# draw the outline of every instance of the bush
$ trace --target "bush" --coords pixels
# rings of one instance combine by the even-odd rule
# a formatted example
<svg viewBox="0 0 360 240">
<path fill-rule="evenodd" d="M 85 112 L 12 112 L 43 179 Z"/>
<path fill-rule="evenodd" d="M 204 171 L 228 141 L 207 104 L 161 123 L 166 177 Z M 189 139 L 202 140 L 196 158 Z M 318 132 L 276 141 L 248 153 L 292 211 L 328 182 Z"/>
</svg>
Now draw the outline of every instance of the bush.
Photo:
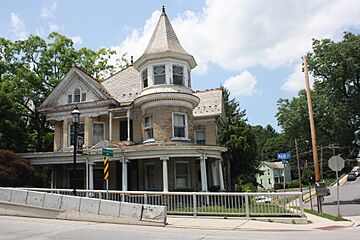
<svg viewBox="0 0 360 240">
<path fill-rule="evenodd" d="M 29 161 L 21 158 L 13 152 L 8 150 L 0 150 L 0 186 L 5 187 L 22 187 L 31 185 L 34 173 L 34 170 Z"/>
</svg>

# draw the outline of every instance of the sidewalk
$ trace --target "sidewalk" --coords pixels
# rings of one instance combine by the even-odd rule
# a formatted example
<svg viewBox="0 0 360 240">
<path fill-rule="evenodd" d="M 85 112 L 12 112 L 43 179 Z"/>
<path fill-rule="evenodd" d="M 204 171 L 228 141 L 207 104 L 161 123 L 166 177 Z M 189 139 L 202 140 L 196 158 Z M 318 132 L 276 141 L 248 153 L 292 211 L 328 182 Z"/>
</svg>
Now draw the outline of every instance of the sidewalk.
<svg viewBox="0 0 360 240">
<path fill-rule="evenodd" d="M 349 221 L 333 221 L 326 219 L 313 215 L 307 213 L 306 215 L 309 221 L 309 224 L 288 224 L 282 223 L 268 222 L 256 220 L 249 220 L 241 218 L 229 217 L 226 219 L 219 217 L 197 217 L 175 216 L 168 216 L 168 225 L 165 227 L 176 228 L 191 228 L 195 229 L 226 230 L 242 230 L 249 231 L 253 230 L 260 231 L 300 231 L 325 230 L 333 230 L 339 228 L 347 227 L 356 226 L 356 223 Z M 354 219 L 360 223 L 360 216 Z"/>
</svg>

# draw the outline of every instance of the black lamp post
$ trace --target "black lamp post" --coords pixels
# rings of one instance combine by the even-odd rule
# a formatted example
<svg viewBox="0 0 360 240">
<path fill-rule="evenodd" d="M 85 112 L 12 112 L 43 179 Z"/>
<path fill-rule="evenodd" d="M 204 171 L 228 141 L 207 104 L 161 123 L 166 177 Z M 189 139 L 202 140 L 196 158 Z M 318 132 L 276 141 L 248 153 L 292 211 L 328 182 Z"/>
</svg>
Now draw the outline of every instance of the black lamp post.
<svg viewBox="0 0 360 240">
<path fill-rule="evenodd" d="M 73 145 L 74 149 L 73 158 L 73 170 L 72 179 L 73 191 L 73 195 L 76 196 L 76 186 L 75 181 L 76 163 L 77 146 L 78 130 L 80 119 L 80 111 L 79 111 L 77 106 L 76 105 L 74 109 L 71 113 L 73 118 L 74 132 L 74 138 Z"/>
</svg>

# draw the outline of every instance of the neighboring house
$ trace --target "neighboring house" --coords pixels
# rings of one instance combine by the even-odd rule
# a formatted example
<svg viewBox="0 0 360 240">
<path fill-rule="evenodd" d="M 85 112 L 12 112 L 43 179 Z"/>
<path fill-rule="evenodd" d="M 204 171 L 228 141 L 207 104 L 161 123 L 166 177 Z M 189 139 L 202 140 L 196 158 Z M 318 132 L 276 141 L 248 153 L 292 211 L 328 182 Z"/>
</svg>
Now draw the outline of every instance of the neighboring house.
<svg viewBox="0 0 360 240">
<path fill-rule="evenodd" d="M 223 92 L 221 88 L 194 92 L 191 87 L 191 70 L 197 66 L 194 57 L 184 50 L 177 38 L 164 9 L 163 10 L 155 30 L 142 56 L 126 68 L 102 82 L 98 82 L 78 67 L 73 67 L 38 109 L 54 127 L 54 152 L 28 153 L 21 155 L 35 165 L 49 166 L 52 170 L 52 188 L 72 188 L 71 180 L 73 175 L 77 188 L 96 189 L 104 189 L 102 148 L 113 149 L 114 155 L 110 160 L 109 188 L 123 190 L 190 191 L 206 191 L 215 185 L 223 192 L 224 186 L 221 154 L 227 149 L 218 145 L 218 132 L 225 120 Z M 77 171 L 72 173 L 74 131 L 71 113 L 76 105 L 81 113 L 79 136 L 83 137 L 84 154 L 77 156 Z"/>
<path fill-rule="evenodd" d="M 284 172 L 284 165 L 281 161 L 279 162 L 273 162 L 263 161 L 258 167 L 258 168 L 262 173 L 263 174 L 258 174 L 256 175 L 257 183 L 259 184 L 259 188 L 268 189 L 273 189 L 275 183 L 283 183 L 284 181 L 284 175 L 285 177 L 285 182 L 287 182 L 291 181 L 291 173 L 290 164 L 286 164 L 285 167 L 285 175 Z"/>
</svg>

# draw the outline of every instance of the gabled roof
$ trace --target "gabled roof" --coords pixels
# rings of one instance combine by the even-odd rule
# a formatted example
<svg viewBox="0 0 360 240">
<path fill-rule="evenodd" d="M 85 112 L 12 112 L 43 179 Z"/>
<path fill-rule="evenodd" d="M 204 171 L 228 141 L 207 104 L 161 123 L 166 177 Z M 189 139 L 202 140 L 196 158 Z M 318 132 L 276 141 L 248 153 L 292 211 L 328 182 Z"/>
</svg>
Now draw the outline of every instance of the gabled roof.
<svg viewBox="0 0 360 240">
<path fill-rule="evenodd" d="M 192 55 L 185 51 L 181 45 L 169 20 L 167 16 L 163 7 L 161 15 L 151 38 L 144 52 L 140 58 L 134 63 L 137 67 L 148 59 L 158 57 L 176 57 L 188 61 L 189 65 L 193 68 L 197 65 Z"/>
<path fill-rule="evenodd" d="M 200 102 L 198 106 L 193 110 L 193 113 L 194 117 L 199 117 L 213 115 L 221 115 L 224 113 L 223 104 L 223 92 L 221 88 L 217 88 L 215 89 L 209 89 L 201 91 L 197 91 L 193 92 L 194 95 L 200 98 Z"/>
<path fill-rule="evenodd" d="M 262 163 L 273 169 L 284 169 L 284 164 L 283 166 L 282 162 L 275 162 L 263 161 Z"/>
<path fill-rule="evenodd" d="M 38 109 L 40 110 L 45 108 L 54 107 L 54 105 L 58 99 L 66 90 L 67 87 L 76 76 L 78 76 L 80 80 L 81 81 L 97 96 L 102 100 L 111 100 L 112 98 L 111 96 L 101 84 L 96 80 L 90 76 L 85 72 L 81 69 L 77 67 L 72 67 L 69 71 L 46 99 L 39 107 Z"/>
<path fill-rule="evenodd" d="M 114 99 L 121 103 L 125 102 L 129 102 L 133 101 L 135 97 L 137 97 L 141 90 L 141 86 L 140 75 L 139 71 L 131 65 L 130 66 L 111 76 L 103 82 L 101 83 L 104 88 L 109 92 Z"/>
</svg>

